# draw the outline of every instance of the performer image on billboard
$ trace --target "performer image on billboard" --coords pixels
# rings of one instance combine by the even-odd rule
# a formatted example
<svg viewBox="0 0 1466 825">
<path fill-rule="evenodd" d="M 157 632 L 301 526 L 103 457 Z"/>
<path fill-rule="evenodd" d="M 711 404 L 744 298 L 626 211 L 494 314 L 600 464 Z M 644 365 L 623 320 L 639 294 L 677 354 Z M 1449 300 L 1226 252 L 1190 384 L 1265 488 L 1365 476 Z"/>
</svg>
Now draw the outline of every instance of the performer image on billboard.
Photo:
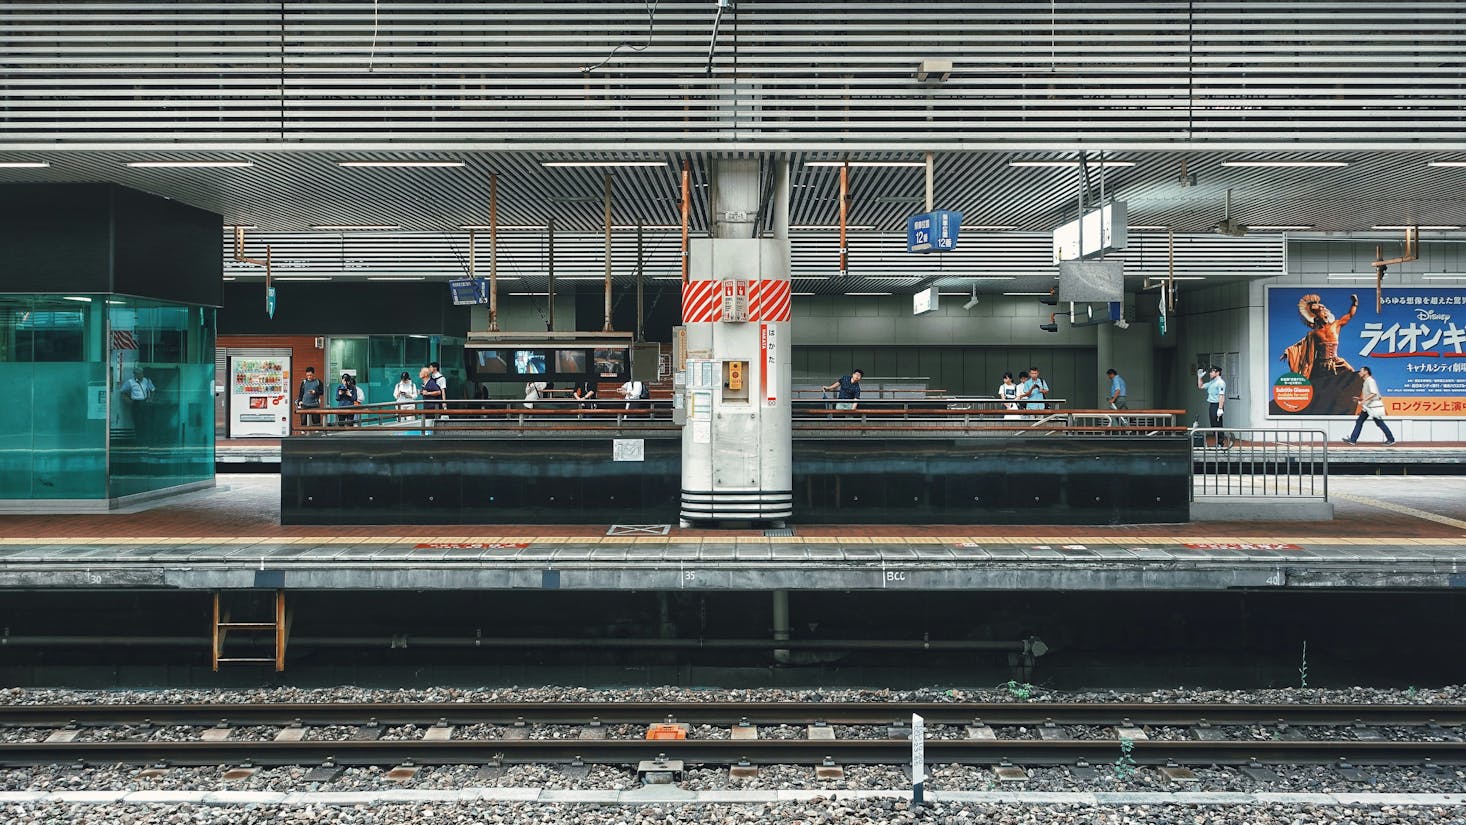
<svg viewBox="0 0 1466 825">
<path fill-rule="evenodd" d="M 1317 293 L 1302 295 L 1297 304 L 1299 314 L 1309 331 L 1300 341 L 1283 349 L 1280 359 L 1286 361 L 1295 381 L 1303 386 L 1307 394 L 1295 397 L 1300 402 L 1284 407 L 1289 412 L 1302 412 L 1313 415 L 1339 415 L 1351 413 L 1354 406 L 1350 396 L 1356 394 L 1360 383 L 1352 366 L 1339 352 L 1341 329 L 1354 318 L 1358 308 L 1358 296 L 1351 293 L 1348 313 L 1336 318 Z"/>
</svg>

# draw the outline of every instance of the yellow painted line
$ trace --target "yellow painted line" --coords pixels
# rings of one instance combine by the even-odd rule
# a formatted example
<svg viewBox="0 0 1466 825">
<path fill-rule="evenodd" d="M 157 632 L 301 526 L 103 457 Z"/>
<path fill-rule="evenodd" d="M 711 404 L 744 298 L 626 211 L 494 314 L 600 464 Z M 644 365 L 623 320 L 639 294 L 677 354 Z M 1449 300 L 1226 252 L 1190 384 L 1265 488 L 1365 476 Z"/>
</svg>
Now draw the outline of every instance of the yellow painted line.
<svg viewBox="0 0 1466 825">
<path fill-rule="evenodd" d="M 1400 514 L 1414 517 L 1466 530 L 1466 521 L 1453 518 L 1407 506 L 1384 501 L 1374 498 L 1349 494 L 1335 493 L 1334 497 Z"/>
</svg>

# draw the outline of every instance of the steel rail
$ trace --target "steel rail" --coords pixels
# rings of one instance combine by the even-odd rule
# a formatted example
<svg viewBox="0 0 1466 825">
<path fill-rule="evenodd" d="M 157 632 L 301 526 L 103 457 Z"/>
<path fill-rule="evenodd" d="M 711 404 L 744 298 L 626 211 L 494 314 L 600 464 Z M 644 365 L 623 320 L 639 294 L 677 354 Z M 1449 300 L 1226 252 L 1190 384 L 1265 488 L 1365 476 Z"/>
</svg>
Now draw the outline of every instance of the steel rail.
<svg viewBox="0 0 1466 825">
<path fill-rule="evenodd" d="M 678 722 L 701 724 L 808 724 L 819 720 L 832 724 L 892 724 L 920 713 L 929 724 L 1064 725 L 1340 725 L 1360 724 L 1389 726 L 1466 725 L 1466 705 L 1125 703 L 822 702 L 524 702 L 450 703 L 273 703 L 0 705 L 0 725 L 15 727 L 57 727 L 74 723 L 86 726 L 151 723 L 155 725 L 214 725 L 225 719 L 230 724 L 320 725 L 377 723 L 383 725 L 424 724 L 513 724 L 517 722 L 549 724 L 652 724 L 674 717 Z"/>
<path fill-rule="evenodd" d="M 488 739 L 433 741 L 249 741 L 0 743 L 0 765 L 107 764 L 229 765 L 280 766 L 330 763 L 339 766 L 414 764 L 418 765 L 533 763 L 633 764 L 662 757 L 700 764 L 902 764 L 910 759 L 911 745 L 906 739 L 860 740 L 646 740 Z M 1466 764 L 1466 742 L 1318 741 L 1180 741 L 1135 740 L 1130 757 L 1138 764 L 1332 764 L 1344 760 L 1351 764 Z M 930 740 L 925 741 L 925 760 L 935 763 L 1061 765 L 1112 762 L 1121 751 L 1118 740 Z"/>
</svg>

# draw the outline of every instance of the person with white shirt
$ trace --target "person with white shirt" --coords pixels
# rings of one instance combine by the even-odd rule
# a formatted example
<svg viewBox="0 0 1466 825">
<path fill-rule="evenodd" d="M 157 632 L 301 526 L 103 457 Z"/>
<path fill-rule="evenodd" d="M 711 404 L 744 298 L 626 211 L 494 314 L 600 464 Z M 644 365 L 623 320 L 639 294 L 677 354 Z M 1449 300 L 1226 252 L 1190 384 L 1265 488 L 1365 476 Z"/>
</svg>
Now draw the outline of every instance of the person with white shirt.
<svg viewBox="0 0 1466 825">
<path fill-rule="evenodd" d="M 400 375 L 399 382 L 394 386 L 393 396 L 399 409 L 406 410 L 413 410 L 416 406 L 416 402 L 419 396 L 418 386 L 412 380 L 409 372 L 403 371 Z M 410 416 L 400 415 L 398 420 L 407 420 Z"/>
<path fill-rule="evenodd" d="M 1397 442 L 1384 420 L 1385 406 L 1376 381 L 1373 377 L 1371 368 L 1363 365 L 1357 371 L 1363 380 L 1361 395 L 1353 398 L 1359 405 L 1359 412 L 1351 435 L 1343 440 L 1346 444 L 1356 445 L 1366 419 L 1373 419 L 1386 438 L 1385 446 L 1393 446 Z"/>
<path fill-rule="evenodd" d="M 650 397 L 644 382 L 635 380 L 628 380 L 618 388 L 619 394 L 628 401 L 626 409 L 650 409 L 650 403 L 634 403 Z"/>
<path fill-rule="evenodd" d="M 1206 392 L 1209 426 L 1213 428 L 1220 428 L 1223 424 L 1226 395 L 1226 383 L 1222 376 L 1222 368 L 1213 366 L 1206 370 L 1198 370 L 1197 380 L 1198 388 Z M 1232 439 L 1224 432 L 1217 432 L 1216 443 L 1218 447 L 1231 447 Z"/>
</svg>

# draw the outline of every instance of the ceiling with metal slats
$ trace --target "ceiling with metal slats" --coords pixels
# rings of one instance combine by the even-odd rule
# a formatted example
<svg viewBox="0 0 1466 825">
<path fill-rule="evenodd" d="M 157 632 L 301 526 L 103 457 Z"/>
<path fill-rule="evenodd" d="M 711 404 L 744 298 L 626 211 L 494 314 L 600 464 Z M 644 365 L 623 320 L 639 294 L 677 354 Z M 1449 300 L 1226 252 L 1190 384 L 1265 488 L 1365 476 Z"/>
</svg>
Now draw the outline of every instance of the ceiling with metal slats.
<svg viewBox="0 0 1466 825">
<path fill-rule="evenodd" d="M 927 257 L 904 254 L 904 219 L 925 209 L 922 168 L 850 169 L 851 282 L 832 281 L 839 243 L 830 228 L 792 231 L 797 289 L 895 291 L 921 284 L 964 287 L 972 277 L 1016 277 L 1018 282 L 982 281 L 982 292 L 1053 279 L 1046 233 L 1103 195 L 1127 201 L 1131 225 L 1175 229 L 1177 274 L 1245 278 L 1279 271 L 1283 245 L 1277 232 L 1258 228 L 1242 239 L 1214 235 L 1230 190 L 1233 221 L 1321 239 L 1395 238 L 1371 226 L 1466 226 L 1466 168 L 1429 165 L 1466 158 L 1466 2 L 1423 2 L 1405 6 L 1338 0 L 927 2 L 737 0 L 719 19 L 713 0 L 666 2 L 187 2 L 33 2 L 0 3 L 0 162 L 45 161 L 45 169 L 0 168 L 0 181 L 113 181 L 221 213 L 227 222 L 250 225 L 250 249 L 266 241 L 303 274 L 344 278 L 458 275 L 466 268 L 467 224 L 487 224 L 489 179 L 498 176 L 501 274 L 541 289 L 548 223 L 557 226 L 556 266 L 565 278 L 603 274 L 603 169 L 544 167 L 544 161 L 664 161 L 666 166 L 612 170 L 616 278 L 635 270 L 634 226 L 677 224 L 681 163 L 691 166 L 693 234 L 709 231 L 705 193 L 715 157 L 786 157 L 792 165 L 791 224 L 826 228 L 839 221 L 838 171 L 812 161 L 909 162 L 934 153 L 937 207 L 962 211 L 965 228 L 957 252 Z M 1123 256 L 1132 275 L 1168 265 L 1166 233 L 1140 230 Z M 647 275 L 676 276 L 675 233 L 647 231 Z M 124 165 L 139 160 L 248 161 L 246 168 L 138 169 Z M 462 162 L 457 168 L 342 168 L 352 160 Z M 1344 162 L 1333 168 L 1250 168 L 1223 165 L 1248 160 Z M 397 233 L 310 233 L 315 224 L 391 224 Z M 1013 162 L 1078 159 L 1089 169 L 1016 167 Z M 1426 231 L 1428 242 L 1462 240 L 1466 231 Z M 478 272 L 487 272 L 487 246 L 480 235 Z"/>
</svg>

